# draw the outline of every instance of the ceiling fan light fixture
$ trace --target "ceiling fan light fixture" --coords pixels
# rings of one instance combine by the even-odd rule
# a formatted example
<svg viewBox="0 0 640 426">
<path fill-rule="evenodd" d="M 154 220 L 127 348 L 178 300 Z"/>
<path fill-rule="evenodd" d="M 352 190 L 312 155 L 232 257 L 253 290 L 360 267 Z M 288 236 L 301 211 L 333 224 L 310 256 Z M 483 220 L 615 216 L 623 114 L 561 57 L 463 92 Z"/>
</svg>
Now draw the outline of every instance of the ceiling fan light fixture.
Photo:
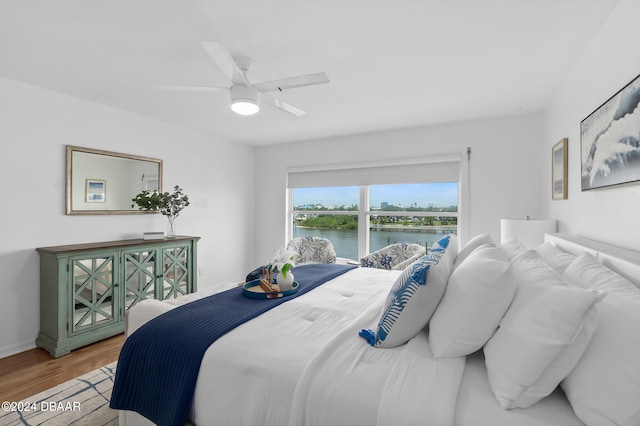
<svg viewBox="0 0 640 426">
<path fill-rule="evenodd" d="M 260 93 L 256 88 L 244 85 L 235 85 L 231 87 L 231 110 L 240 115 L 254 115 L 259 111 Z"/>
</svg>

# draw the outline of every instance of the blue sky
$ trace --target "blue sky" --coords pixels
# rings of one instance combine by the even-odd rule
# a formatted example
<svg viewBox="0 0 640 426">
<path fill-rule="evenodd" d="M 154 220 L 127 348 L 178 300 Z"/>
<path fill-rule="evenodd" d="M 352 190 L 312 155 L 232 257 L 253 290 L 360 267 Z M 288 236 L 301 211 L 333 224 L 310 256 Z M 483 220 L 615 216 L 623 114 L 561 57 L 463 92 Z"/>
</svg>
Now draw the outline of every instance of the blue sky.
<svg viewBox="0 0 640 426">
<path fill-rule="evenodd" d="M 416 203 L 418 207 L 428 207 L 431 202 L 437 207 L 446 207 L 457 204 L 458 194 L 458 182 L 448 183 L 404 184 L 388 185 L 375 185 L 370 187 L 370 199 L 372 207 L 379 207 L 382 202 L 409 207 Z M 314 204 L 318 203 L 325 206 L 338 205 L 344 205 L 348 206 L 358 203 L 359 193 L 358 187 L 326 187 L 322 188 L 294 188 L 294 205 Z"/>
</svg>

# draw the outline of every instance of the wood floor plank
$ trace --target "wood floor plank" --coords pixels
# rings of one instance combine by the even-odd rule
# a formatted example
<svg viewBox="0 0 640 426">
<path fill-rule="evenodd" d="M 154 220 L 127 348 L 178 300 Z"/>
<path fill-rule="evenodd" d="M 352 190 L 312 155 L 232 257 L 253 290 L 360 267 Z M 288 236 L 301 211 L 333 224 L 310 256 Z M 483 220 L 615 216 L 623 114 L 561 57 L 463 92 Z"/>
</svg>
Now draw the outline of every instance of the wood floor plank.
<svg viewBox="0 0 640 426">
<path fill-rule="evenodd" d="M 38 348 L 0 359 L 0 401 L 19 401 L 117 360 L 124 341 L 124 333 L 78 349 L 60 358 L 53 358 L 45 351 Z"/>
</svg>

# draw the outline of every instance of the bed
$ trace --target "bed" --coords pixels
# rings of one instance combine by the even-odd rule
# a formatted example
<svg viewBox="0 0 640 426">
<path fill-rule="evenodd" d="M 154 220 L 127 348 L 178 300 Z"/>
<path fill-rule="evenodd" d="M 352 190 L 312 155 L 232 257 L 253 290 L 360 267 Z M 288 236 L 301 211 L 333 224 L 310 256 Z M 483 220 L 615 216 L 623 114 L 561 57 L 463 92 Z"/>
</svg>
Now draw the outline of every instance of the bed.
<svg viewBox="0 0 640 426">
<path fill-rule="evenodd" d="M 187 419 L 195 425 L 440 425 L 479 426 L 605 425 L 640 426 L 640 278 L 640 254 L 582 238 L 548 234 L 544 245 L 528 252 L 515 240 L 497 246 L 488 234 L 476 236 L 461 248 L 453 236 L 427 255 L 428 259 L 401 272 L 360 267 L 348 270 L 307 293 L 287 301 L 238 326 L 215 341 L 203 354 Z M 212 296 L 205 291 L 166 302 L 147 300 L 128 311 L 127 339 L 167 313 Z M 135 411 L 121 410 L 119 424 L 129 426 L 153 424 Z M 116 385 L 127 373 L 118 367 Z M 538 345 L 541 356 L 532 356 L 532 344 Z M 426 285 L 413 285 L 424 277 Z M 149 367 L 143 358 L 140 369 Z"/>
</svg>

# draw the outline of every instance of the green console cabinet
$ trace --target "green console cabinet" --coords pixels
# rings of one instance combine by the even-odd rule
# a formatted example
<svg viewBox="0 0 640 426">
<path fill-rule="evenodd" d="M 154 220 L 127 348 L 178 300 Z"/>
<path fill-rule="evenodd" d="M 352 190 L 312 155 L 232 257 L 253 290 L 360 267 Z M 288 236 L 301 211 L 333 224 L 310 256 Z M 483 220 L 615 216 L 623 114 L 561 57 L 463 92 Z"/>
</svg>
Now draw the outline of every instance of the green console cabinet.
<svg viewBox="0 0 640 426">
<path fill-rule="evenodd" d="M 179 236 L 171 239 L 155 240 L 127 240 L 38 248 L 40 259 L 40 331 L 36 341 L 37 346 L 45 349 L 54 357 L 59 357 L 76 348 L 124 332 L 125 311 L 143 299 L 152 298 L 163 300 L 194 292 L 197 288 L 197 243 L 200 237 Z"/>
</svg>

